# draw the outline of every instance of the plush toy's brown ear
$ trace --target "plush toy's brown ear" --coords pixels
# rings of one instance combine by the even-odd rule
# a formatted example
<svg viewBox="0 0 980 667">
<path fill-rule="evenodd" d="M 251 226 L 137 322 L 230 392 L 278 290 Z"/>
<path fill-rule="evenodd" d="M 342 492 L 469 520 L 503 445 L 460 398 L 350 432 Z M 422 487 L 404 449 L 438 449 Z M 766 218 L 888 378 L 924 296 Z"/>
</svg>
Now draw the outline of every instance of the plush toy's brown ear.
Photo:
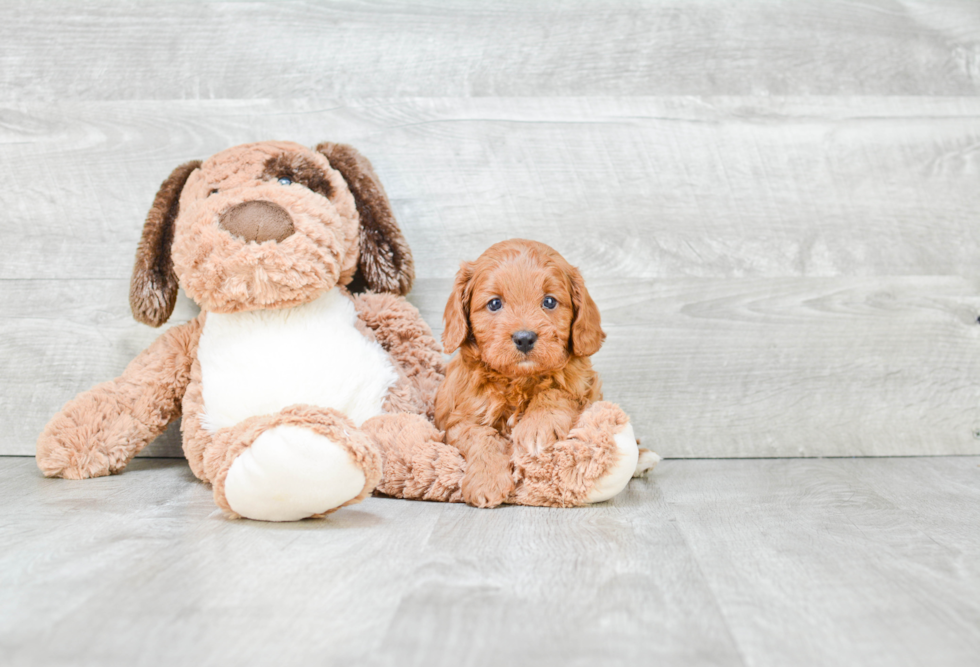
<svg viewBox="0 0 980 667">
<path fill-rule="evenodd" d="M 454 285 L 444 311 L 444 319 L 445 327 L 442 337 L 444 352 L 449 355 L 462 345 L 470 335 L 469 316 L 470 287 L 473 274 L 473 263 L 463 261 L 456 275 Z"/>
<path fill-rule="evenodd" d="M 396 222 L 387 196 L 369 161 L 349 145 L 326 142 L 318 145 L 315 149 L 325 156 L 333 168 L 342 174 L 354 196 L 360 220 L 360 255 L 357 272 L 348 288 L 352 291 L 361 291 L 365 288 L 375 292 L 390 292 L 404 296 L 410 291 L 414 278 L 414 266 L 411 252 Z"/>
<path fill-rule="evenodd" d="M 569 267 L 568 273 L 572 288 L 572 300 L 575 313 L 569 342 L 574 355 L 583 357 L 590 356 L 599 351 L 606 334 L 602 331 L 599 310 L 586 288 L 580 272 L 575 267 Z"/>
<path fill-rule="evenodd" d="M 174 222 L 178 214 L 180 193 L 191 173 L 200 166 L 201 161 L 191 161 L 176 168 L 160 186 L 146 220 L 136 255 L 136 260 L 131 280 L 130 293 L 130 304 L 133 315 L 138 321 L 157 328 L 168 320 L 174 308 L 178 290 L 178 281 L 173 269 L 171 254 L 174 230 Z"/>
</svg>

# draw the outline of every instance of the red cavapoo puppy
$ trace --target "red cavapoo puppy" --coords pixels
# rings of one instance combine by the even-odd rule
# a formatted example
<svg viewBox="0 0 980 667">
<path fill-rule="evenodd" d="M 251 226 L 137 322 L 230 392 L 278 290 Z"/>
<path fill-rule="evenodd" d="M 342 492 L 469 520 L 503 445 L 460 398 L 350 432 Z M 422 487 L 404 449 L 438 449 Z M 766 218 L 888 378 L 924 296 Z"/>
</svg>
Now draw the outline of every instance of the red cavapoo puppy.
<svg viewBox="0 0 980 667">
<path fill-rule="evenodd" d="M 514 497 L 515 467 L 543 453 L 567 436 L 588 409 L 622 411 L 612 404 L 602 403 L 601 382 L 588 357 L 598 351 L 606 335 L 601 329 L 599 311 L 585 287 L 581 273 L 548 245 L 534 241 L 514 239 L 495 244 L 474 262 L 463 262 L 445 311 L 444 350 L 449 354 L 459 347 L 460 353 L 447 366 L 445 381 L 438 390 L 435 405 L 435 425 L 446 432 L 446 442 L 457 447 L 467 463 L 460 487 L 464 501 L 480 507 L 494 507 Z M 641 449 L 635 475 L 643 474 L 660 460 L 654 453 Z"/>
</svg>

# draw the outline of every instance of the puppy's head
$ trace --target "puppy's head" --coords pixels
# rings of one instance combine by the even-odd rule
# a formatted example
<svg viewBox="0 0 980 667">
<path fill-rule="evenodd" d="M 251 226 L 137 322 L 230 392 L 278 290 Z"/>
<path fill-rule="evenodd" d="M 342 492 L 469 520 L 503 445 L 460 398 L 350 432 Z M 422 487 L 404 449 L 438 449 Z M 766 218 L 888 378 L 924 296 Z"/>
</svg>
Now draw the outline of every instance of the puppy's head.
<svg viewBox="0 0 980 667">
<path fill-rule="evenodd" d="M 545 244 L 518 238 L 493 245 L 474 262 L 464 262 L 457 274 L 453 290 L 445 310 L 444 350 L 449 353 L 460 347 L 465 358 L 481 360 L 497 372 L 510 377 L 530 376 L 558 370 L 566 365 L 571 356 L 590 356 L 599 350 L 605 335 L 601 329 L 598 309 L 585 287 L 581 274 L 558 253 Z"/>
<path fill-rule="evenodd" d="M 407 294 L 414 276 L 411 253 L 395 222 L 389 202 L 368 161 L 347 145 L 324 143 L 314 151 L 290 142 L 263 142 L 233 147 L 202 162 L 191 162 L 177 168 L 161 186 L 145 224 L 131 284 L 130 301 L 135 318 L 157 327 L 168 319 L 175 305 L 178 283 L 204 310 L 225 313 L 292 306 L 312 300 L 335 285 Z"/>
</svg>

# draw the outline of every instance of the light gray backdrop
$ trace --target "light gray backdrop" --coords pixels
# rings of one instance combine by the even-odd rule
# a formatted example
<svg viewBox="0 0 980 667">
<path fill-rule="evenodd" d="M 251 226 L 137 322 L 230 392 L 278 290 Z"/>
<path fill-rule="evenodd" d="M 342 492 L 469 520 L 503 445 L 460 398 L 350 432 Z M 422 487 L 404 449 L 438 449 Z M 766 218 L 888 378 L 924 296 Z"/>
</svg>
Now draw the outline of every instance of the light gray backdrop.
<svg viewBox="0 0 980 667">
<path fill-rule="evenodd" d="M 31 454 L 43 423 L 76 393 L 116 375 L 159 333 L 130 319 L 126 293 L 136 241 L 156 188 L 174 166 L 238 143 L 266 139 L 351 142 L 373 161 L 415 254 L 418 280 L 411 298 L 436 331 L 455 267 L 498 240 L 518 236 L 549 242 L 581 268 L 602 313 L 609 341 L 596 358 L 608 397 L 631 412 L 643 443 L 671 457 L 980 454 L 980 52 L 980 2 L 965 1 L 507 2 L 200 3 L 0 2 L 0 409 L 0 454 Z M 179 456 L 179 436 L 173 428 L 145 452 Z M 192 318 L 195 307 L 183 297 L 172 322 Z"/>
</svg>

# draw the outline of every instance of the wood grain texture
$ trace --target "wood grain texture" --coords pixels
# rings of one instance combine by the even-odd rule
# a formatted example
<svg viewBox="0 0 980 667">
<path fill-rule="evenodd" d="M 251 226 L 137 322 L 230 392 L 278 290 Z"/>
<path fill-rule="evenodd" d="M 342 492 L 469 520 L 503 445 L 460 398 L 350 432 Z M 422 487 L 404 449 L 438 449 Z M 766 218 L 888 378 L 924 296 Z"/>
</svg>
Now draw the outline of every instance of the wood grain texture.
<svg viewBox="0 0 980 667">
<path fill-rule="evenodd" d="M 0 309 L 0 408 L 13 418 L 0 423 L 0 453 L 29 454 L 41 426 L 73 394 L 116 375 L 156 334 L 130 321 L 124 297 L 140 227 L 157 187 L 175 165 L 243 142 L 282 137 L 311 145 L 327 139 L 352 143 L 374 162 L 414 253 L 419 281 L 412 297 L 437 331 L 448 284 L 459 263 L 505 237 L 531 237 L 553 245 L 581 268 L 600 303 L 611 340 L 597 358 L 608 396 L 628 408 L 646 442 L 670 456 L 780 456 L 978 453 L 976 321 L 980 249 L 980 6 L 971 1 L 815 2 L 505 2 L 483 7 L 459 2 L 115 3 L 6 3 L 0 27 Z M 173 429 L 147 453 L 177 455 L 179 444 Z"/>
<path fill-rule="evenodd" d="M 374 162 L 415 254 L 420 277 L 451 277 L 462 258 L 474 257 L 496 240 L 522 235 L 553 243 L 589 274 L 639 278 L 693 276 L 977 275 L 980 226 L 973 223 L 980 206 L 980 98 L 789 99 L 607 99 L 295 101 L 287 102 L 126 102 L 7 106 L 0 135 L 2 163 L 17 165 L 0 191 L 0 231 L 8 246 L 0 278 L 128 278 L 141 223 L 157 188 L 175 165 L 245 142 L 284 136 L 309 145 L 328 139 L 352 143 Z"/>
<path fill-rule="evenodd" d="M 0 639 L 9 665 L 176 664 L 194 656 L 196 665 L 266 664 L 270 662 L 391 665 L 520 664 L 560 655 L 563 664 L 584 665 L 606 657 L 619 664 L 646 656 L 681 657 L 695 665 L 731 664 L 737 657 L 709 590 L 697 585 L 700 575 L 662 500 L 620 511 L 629 496 L 597 508 L 566 513 L 521 511 L 479 512 L 465 506 L 372 499 L 320 521 L 274 524 L 224 520 L 213 505 L 208 487 L 194 480 L 182 462 L 138 461 L 124 475 L 82 483 L 40 479 L 31 459 L 0 459 L 4 506 L 0 537 L 7 546 L 0 556 Z M 652 536 L 633 524 L 639 515 L 657 529 Z M 52 626 L 58 628 L 58 642 L 42 641 Z"/>
<path fill-rule="evenodd" d="M 98 2 L 46 2 L 42 21 L 30 0 L 5 3 L 0 44 L 17 44 L 0 55 L 0 100 L 223 99 L 353 96 L 486 96 L 679 95 L 974 95 L 980 92 L 980 8 L 969 0 L 938 3 L 916 0 L 832 3 L 804 0 L 784 3 L 692 1 L 655 2 L 596 0 L 475 3 L 459 0 L 444 2 L 169 2 L 139 5 Z"/>
<path fill-rule="evenodd" d="M 980 454 L 980 383 L 980 358 L 974 353 L 980 343 L 980 282 L 952 277 L 616 280 L 587 277 L 587 286 L 600 308 L 608 340 L 593 360 L 603 379 L 605 397 L 622 405 L 630 414 L 642 443 L 668 457 L 838 456 Z M 430 323 L 441 317 L 444 300 L 422 295 L 450 293 L 451 281 L 442 281 L 439 288 L 425 283 L 413 297 Z"/>
<path fill-rule="evenodd" d="M 951 277 L 836 278 L 623 280 L 599 277 L 586 283 L 602 312 L 607 342 L 593 360 L 603 379 L 605 396 L 626 408 L 644 445 L 670 457 L 838 456 L 979 454 L 980 357 L 974 352 L 980 344 L 980 282 Z M 55 411 L 75 394 L 117 375 L 159 332 L 134 322 L 128 312 L 126 281 L 98 280 L 67 284 L 63 281 L 5 281 L 0 308 L 9 318 L 0 322 L 0 375 L 6 383 L 0 408 L 20 418 L 0 422 L 0 441 L 6 454 L 33 454 L 36 435 Z M 451 279 L 422 279 L 410 296 L 438 337 Z M 179 436 L 174 428 L 145 451 L 150 456 L 181 456 Z M 182 296 L 173 323 L 185 322 L 197 313 L 195 305 Z"/>
<path fill-rule="evenodd" d="M 708 581 L 746 662 L 755 665 L 968 665 L 980 661 L 980 607 L 976 587 L 980 577 L 980 548 L 975 527 L 980 516 L 980 467 L 976 458 L 866 460 L 698 462 L 695 467 L 665 466 L 657 481 Z"/>
<path fill-rule="evenodd" d="M 71 398 L 97 384 L 117 377 L 136 356 L 159 336 L 160 330 L 139 324 L 133 319 L 128 306 L 129 281 L 116 280 L 62 281 L 58 280 L 0 281 L 0 348 L 0 413 L 11 417 L 0 421 L 0 451 L 4 454 L 34 454 L 36 440 L 44 426 Z M 178 423 L 174 425 L 144 449 L 143 456 L 183 456 Z M 198 307 L 181 293 L 170 324 L 189 322 L 199 311 Z"/>
<path fill-rule="evenodd" d="M 980 458 L 705 461 L 665 461 L 649 480 L 636 480 L 615 500 L 587 509 L 564 510 L 512 507 L 484 511 L 462 506 L 373 498 L 320 520 L 278 525 L 222 519 L 207 487 L 194 479 L 182 461 L 143 459 L 119 476 L 79 482 L 43 479 L 30 458 L 0 457 L 0 639 L 5 666 L 39 666 L 339 664 L 391 666 L 663 664 L 738 666 L 801 665 L 973 666 L 980 657 L 980 545 L 975 528 L 980 517 Z"/>
</svg>

